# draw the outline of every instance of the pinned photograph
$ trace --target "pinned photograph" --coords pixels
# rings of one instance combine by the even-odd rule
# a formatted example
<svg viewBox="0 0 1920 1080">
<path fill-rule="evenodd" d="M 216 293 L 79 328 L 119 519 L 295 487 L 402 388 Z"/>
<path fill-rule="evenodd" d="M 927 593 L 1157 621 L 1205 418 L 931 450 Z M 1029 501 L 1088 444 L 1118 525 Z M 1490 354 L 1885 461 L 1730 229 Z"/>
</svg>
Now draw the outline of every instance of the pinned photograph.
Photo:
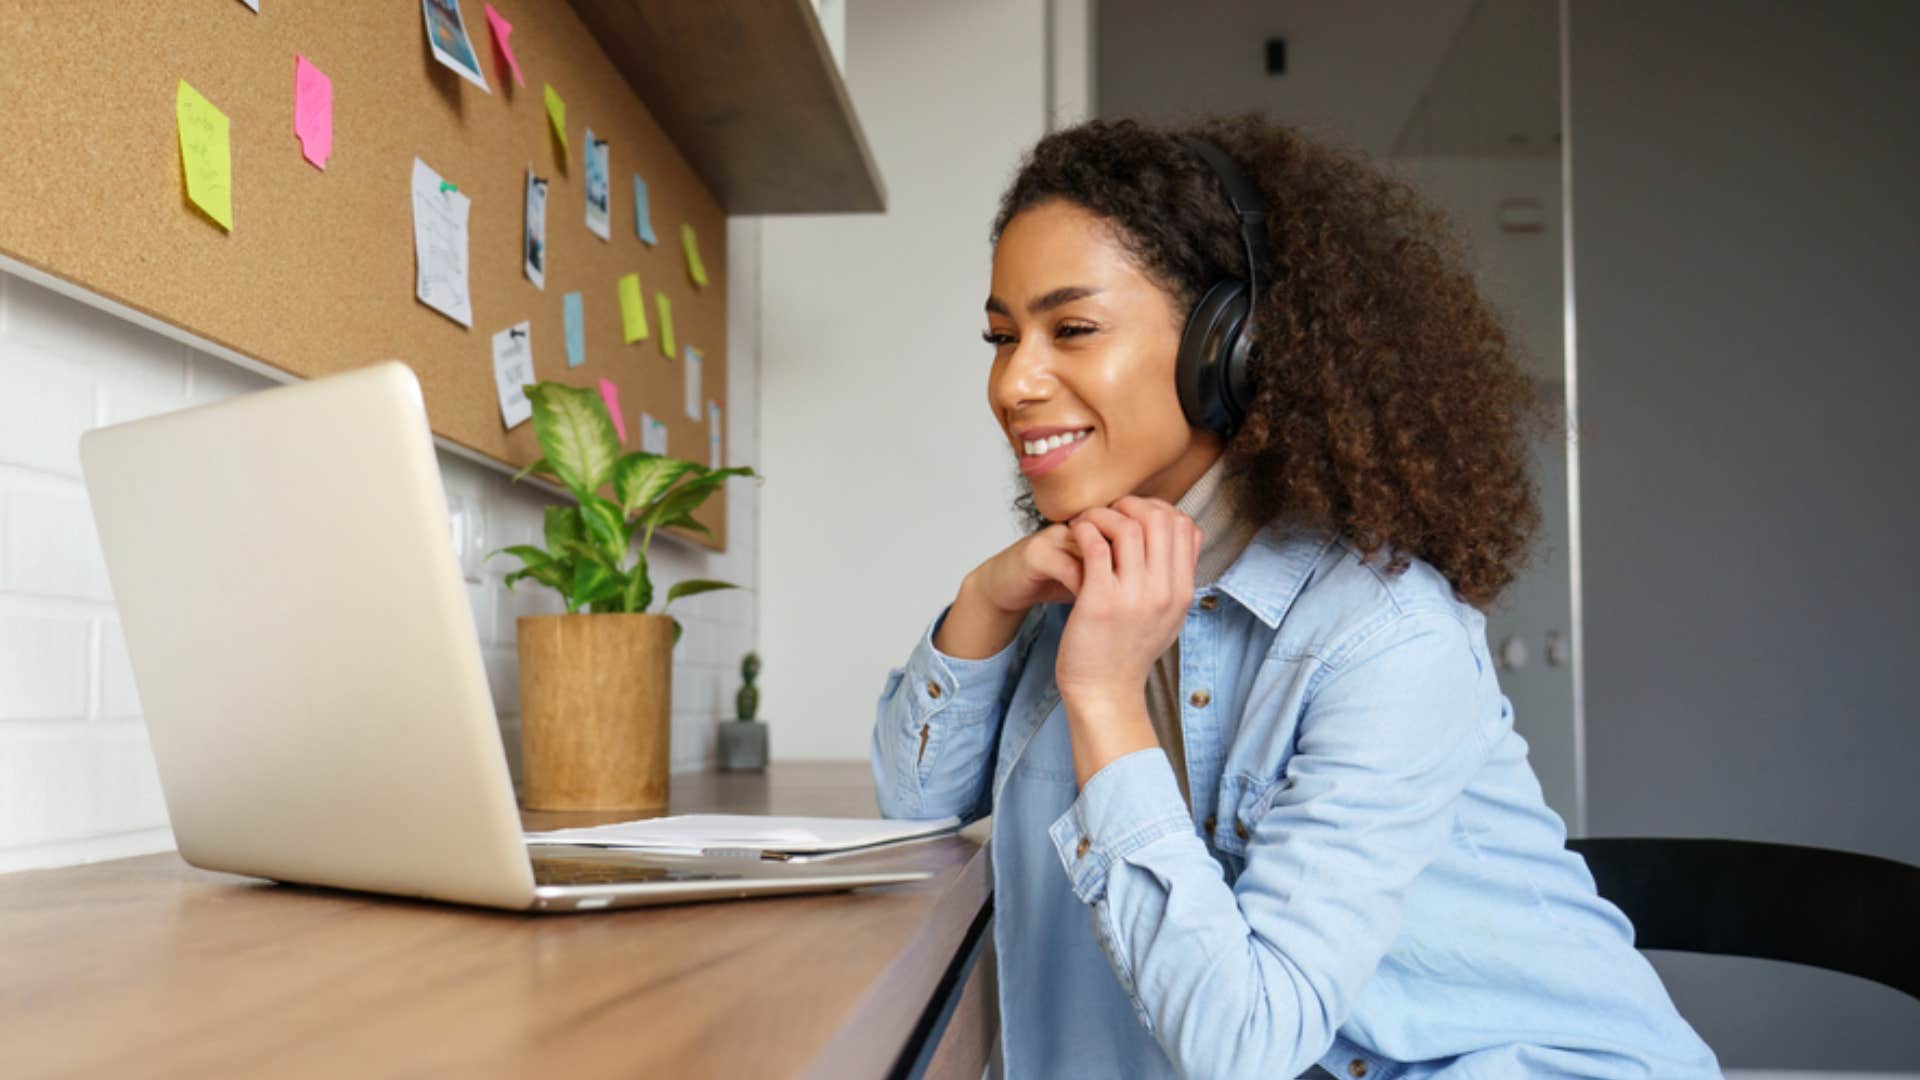
<svg viewBox="0 0 1920 1080">
<path fill-rule="evenodd" d="M 525 221 L 523 231 L 523 262 L 526 275 L 538 288 L 544 289 L 546 254 L 546 238 L 545 217 L 548 187 L 548 180 L 534 176 L 530 164 L 526 170 L 525 193 Z"/>
<path fill-rule="evenodd" d="M 437 60 L 486 92 L 492 93 L 481 72 L 459 5 L 459 0 L 422 0 L 423 12 L 430 47 Z"/>
<path fill-rule="evenodd" d="M 590 127 L 586 131 L 585 221 L 589 230 L 604 240 L 610 240 L 610 229 L 608 143 L 595 137 Z"/>
</svg>

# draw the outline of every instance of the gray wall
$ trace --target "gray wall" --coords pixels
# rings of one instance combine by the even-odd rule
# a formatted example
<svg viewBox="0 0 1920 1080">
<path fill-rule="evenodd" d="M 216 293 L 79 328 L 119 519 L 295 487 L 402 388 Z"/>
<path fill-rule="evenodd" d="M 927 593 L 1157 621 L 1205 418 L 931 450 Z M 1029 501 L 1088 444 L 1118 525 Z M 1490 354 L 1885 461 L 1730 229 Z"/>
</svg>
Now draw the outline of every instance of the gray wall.
<svg viewBox="0 0 1920 1080">
<path fill-rule="evenodd" d="M 1739 837 L 1855 849 L 1920 864 L 1920 736 L 1909 673 L 1920 644 L 1916 608 L 1913 411 L 1920 398 L 1916 359 L 1920 282 L 1920 138 L 1912 114 L 1920 95 L 1920 4 L 1582 1 L 1571 6 L 1572 191 L 1585 556 L 1588 740 L 1591 832 Z M 1760 962 L 1657 957 L 1679 1005 L 1731 1067 L 1911 1068 L 1920 1063 L 1920 1007 L 1863 980 Z"/>
</svg>

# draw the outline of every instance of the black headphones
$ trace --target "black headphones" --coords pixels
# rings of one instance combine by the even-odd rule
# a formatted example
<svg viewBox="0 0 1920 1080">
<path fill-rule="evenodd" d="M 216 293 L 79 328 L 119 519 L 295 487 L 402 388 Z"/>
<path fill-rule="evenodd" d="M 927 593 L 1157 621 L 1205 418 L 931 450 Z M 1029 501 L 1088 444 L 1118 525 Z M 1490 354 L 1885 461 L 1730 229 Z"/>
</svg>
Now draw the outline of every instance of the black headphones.
<svg viewBox="0 0 1920 1080">
<path fill-rule="evenodd" d="M 1180 402 L 1188 423 L 1228 437 L 1244 419 L 1257 389 L 1249 369 L 1250 330 L 1257 287 L 1255 250 L 1264 244 L 1263 228 L 1267 215 L 1262 195 L 1219 146 L 1199 137 L 1179 136 L 1180 141 L 1194 151 L 1221 180 L 1239 221 L 1247 255 L 1247 279 L 1226 279 L 1213 284 L 1196 303 L 1184 327 L 1178 349 L 1176 380 Z"/>
</svg>

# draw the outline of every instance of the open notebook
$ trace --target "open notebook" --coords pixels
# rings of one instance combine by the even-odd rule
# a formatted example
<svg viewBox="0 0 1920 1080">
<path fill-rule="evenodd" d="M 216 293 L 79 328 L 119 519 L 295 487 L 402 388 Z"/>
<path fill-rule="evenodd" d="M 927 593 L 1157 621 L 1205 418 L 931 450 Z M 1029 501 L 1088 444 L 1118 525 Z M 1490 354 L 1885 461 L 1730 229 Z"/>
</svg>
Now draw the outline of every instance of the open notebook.
<svg viewBox="0 0 1920 1080">
<path fill-rule="evenodd" d="M 687 814 L 637 820 L 597 826 L 525 833 L 528 845 L 559 845 L 613 848 L 686 855 L 757 855 L 768 860 L 801 861 L 834 857 L 937 836 L 959 829 L 958 817 L 923 820 L 712 814 Z"/>
</svg>

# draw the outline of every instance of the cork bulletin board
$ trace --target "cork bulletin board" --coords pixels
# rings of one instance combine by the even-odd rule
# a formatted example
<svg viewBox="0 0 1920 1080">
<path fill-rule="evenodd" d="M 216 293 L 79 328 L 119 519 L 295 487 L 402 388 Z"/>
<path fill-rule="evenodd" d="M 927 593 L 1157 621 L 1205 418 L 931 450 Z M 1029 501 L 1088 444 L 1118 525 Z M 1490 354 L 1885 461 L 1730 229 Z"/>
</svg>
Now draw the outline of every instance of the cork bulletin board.
<svg viewBox="0 0 1920 1080">
<path fill-rule="evenodd" d="M 499 0 L 525 85 L 518 85 L 494 44 L 482 2 L 462 0 L 461 9 L 489 94 L 433 58 L 419 0 L 261 0 L 258 15 L 240 0 L 12 0 L 0 8 L 0 254 L 292 377 L 316 377 L 397 357 L 416 371 L 437 436 L 511 470 L 540 456 L 530 420 L 507 429 L 493 382 L 493 334 L 529 320 L 535 378 L 594 388 L 604 376 L 618 385 L 629 450 L 641 448 L 640 411 L 667 425 L 668 454 L 709 465 L 708 399 L 726 421 L 726 214 L 568 5 L 558 0 Z M 473 324 L 469 329 L 416 299 L 411 181 L 416 156 L 471 200 L 467 257 Z M 232 231 L 228 232 L 188 200 L 174 102 L 182 78 L 230 119 Z M 334 143 L 324 171 L 307 161 L 293 130 L 296 53 L 332 79 Z M 546 285 L 537 289 L 522 271 L 525 170 L 548 179 Z M 585 128 L 609 143 L 610 240 L 585 225 Z M 624 343 L 617 282 L 638 273 L 651 337 Z M 715 535 L 668 529 L 693 543 L 725 549 L 725 497 L 712 497 L 693 515 Z M 563 296 L 582 294 L 585 363 L 567 366 Z M 686 414 L 686 346 L 703 355 L 699 420 Z M 656 245 L 638 239 L 632 177 L 644 178 Z M 708 283 L 696 286 L 681 247 L 681 223 L 694 227 Z M 567 150 L 552 133 L 543 95 L 549 83 L 566 104 Z M 656 294 L 669 298 L 679 356 L 662 353 Z"/>
</svg>

